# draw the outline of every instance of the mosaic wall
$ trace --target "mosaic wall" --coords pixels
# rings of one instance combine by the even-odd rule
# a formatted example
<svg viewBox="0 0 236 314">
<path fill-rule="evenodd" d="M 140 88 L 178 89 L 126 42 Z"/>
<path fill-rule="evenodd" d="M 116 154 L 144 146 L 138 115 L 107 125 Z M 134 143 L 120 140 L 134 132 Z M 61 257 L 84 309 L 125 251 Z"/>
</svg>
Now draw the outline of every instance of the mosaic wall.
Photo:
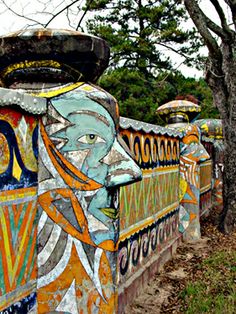
<svg viewBox="0 0 236 314">
<path fill-rule="evenodd" d="M 5 313 L 4 309 L 8 308 L 8 313 L 27 313 L 26 309 L 29 310 L 35 306 L 36 298 L 35 294 L 37 273 L 36 272 L 36 247 L 37 225 L 36 215 L 37 211 L 37 168 L 38 150 L 37 146 L 38 130 L 38 122 L 36 118 L 29 114 L 25 115 L 20 111 L 5 107 L 0 109 L 0 313 Z M 17 301 L 16 305 L 12 304 Z"/>
<path fill-rule="evenodd" d="M 117 137 L 118 121 L 117 103 L 110 95 L 92 85 L 84 83 L 76 83 L 68 86 L 37 93 L 37 95 L 48 99 L 46 114 L 37 119 L 19 110 L 7 109 L 0 109 L 1 168 L 0 177 L 1 198 L 0 217 L 0 278 L 1 288 L 0 292 L 1 310 L 17 313 L 29 313 L 34 310 L 38 313 L 61 312 L 76 314 L 82 309 L 92 313 L 115 313 L 117 305 L 116 267 L 119 223 L 119 204 L 117 187 L 142 178 L 140 169 L 120 144 Z"/>
<path fill-rule="evenodd" d="M 217 210 L 222 210 L 223 204 L 223 184 L 224 162 L 224 150 L 223 137 L 222 139 L 218 138 L 217 139 L 213 138 L 210 138 L 206 136 L 203 136 L 203 141 L 202 141 L 204 146 L 207 150 L 210 146 L 211 148 L 211 154 L 213 162 L 212 168 L 212 189 L 211 193 L 212 195 L 211 199 L 212 207 Z"/>
<path fill-rule="evenodd" d="M 173 131 L 169 133 L 163 128 L 135 121 L 130 119 L 122 118 L 121 121 L 120 134 L 134 156 L 143 173 L 143 180 L 132 185 L 133 186 L 122 187 L 120 195 L 120 227 L 119 252 L 118 262 L 119 268 L 119 282 L 121 283 L 131 276 L 155 254 L 159 254 L 166 245 L 178 235 L 179 179 L 179 134 Z"/>
<path fill-rule="evenodd" d="M 118 262 L 119 267 L 118 272 L 118 276 L 119 284 L 125 283 L 129 277 L 131 277 L 143 266 L 149 261 L 151 257 L 155 255 L 155 259 L 157 259 L 159 255 L 168 245 L 173 240 L 179 235 L 178 229 L 179 221 L 179 209 L 178 207 L 162 216 L 157 215 L 149 219 L 145 224 L 138 226 L 127 234 L 125 233 L 121 234 L 120 238 Z"/>
<path fill-rule="evenodd" d="M 109 47 L 102 39 L 76 32 L 61 30 L 34 29 L 16 32 L 1 38 L 0 71 L 1 83 L 7 88 L 0 88 L 0 314 L 64 313 L 69 314 L 89 313 L 93 314 L 118 313 L 118 283 L 122 285 L 153 258 L 157 261 L 161 254 L 179 238 L 182 232 L 187 240 L 195 240 L 200 237 L 199 220 L 199 205 L 203 212 L 211 206 L 212 165 L 207 152 L 201 143 L 199 127 L 187 123 L 184 127 L 164 128 L 125 118 L 119 119 L 119 109 L 116 100 L 103 90 L 88 82 L 97 80 L 107 66 L 109 59 Z M 216 201 L 217 193 L 222 196 L 222 138 L 220 121 L 201 121 L 199 126 L 204 131 L 205 141 L 214 163 L 213 180 Z M 193 118 L 200 113 L 199 106 L 183 101 L 177 104 L 175 100 L 172 106 L 178 119 L 186 118 L 188 110 Z M 163 108 L 164 115 L 170 112 L 168 105 Z M 120 186 L 120 207 L 119 211 L 119 194 Z"/>
<path fill-rule="evenodd" d="M 133 185 L 122 188 L 120 194 L 120 205 L 122 209 L 120 219 L 120 226 L 121 232 L 131 226 L 151 216 L 161 212 L 167 211 L 173 207 L 178 207 L 178 195 L 179 173 L 179 168 L 175 166 L 166 168 L 168 169 L 158 168 L 150 176 L 143 170 L 143 180 Z"/>
</svg>

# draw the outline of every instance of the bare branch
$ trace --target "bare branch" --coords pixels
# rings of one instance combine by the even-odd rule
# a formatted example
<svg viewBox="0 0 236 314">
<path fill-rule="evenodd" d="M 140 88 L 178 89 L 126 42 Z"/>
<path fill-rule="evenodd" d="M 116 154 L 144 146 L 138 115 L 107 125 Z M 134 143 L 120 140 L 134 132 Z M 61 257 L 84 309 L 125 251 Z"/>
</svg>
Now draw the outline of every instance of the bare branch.
<svg viewBox="0 0 236 314">
<path fill-rule="evenodd" d="M 214 6 L 214 7 L 218 14 L 221 21 L 222 29 L 223 27 L 224 32 L 230 35 L 231 35 L 231 31 L 227 23 L 227 21 L 223 10 L 221 6 L 220 5 L 218 0 L 210 0 L 210 1 Z"/>
<path fill-rule="evenodd" d="M 72 24 L 71 23 L 70 15 L 69 8 L 67 8 L 66 11 L 66 15 L 68 23 L 71 28 L 73 28 Z"/>
<path fill-rule="evenodd" d="M 166 48 L 178 54 L 183 57 L 187 60 L 190 60 L 191 58 L 180 51 L 171 46 L 165 44 L 161 42 L 158 42 L 157 44 Z"/>
<path fill-rule="evenodd" d="M 53 17 L 46 23 L 44 27 L 46 27 L 44 28 L 48 27 L 49 24 L 58 16 L 69 8 L 76 3 L 80 1 L 81 0 L 76 0 L 72 2 L 68 5 L 62 8 L 59 12 L 55 13 Z"/>
<path fill-rule="evenodd" d="M 236 31 L 236 0 L 225 0 L 226 4 L 229 5 L 230 9 L 231 9 L 233 22 L 235 31 Z"/>
<path fill-rule="evenodd" d="M 82 16 L 80 19 L 76 28 L 76 32 L 81 26 L 81 24 L 85 16 L 90 9 L 91 6 L 94 0 L 90 0 L 86 7 Z"/>
<path fill-rule="evenodd" d="M 184 0 L 184 3 L 189 14 L 195 25 L 202 37 L 205 43 L 208 48 L 210 55 L 215 56 L 221 56 L 221 53 L 220 48 L 217 42 L 210 32 L 209 29 L 209 20 L 207 17 L 200 8 L 196 1 L 197 0 Z"/>
<path fill-rule="evenodd" d="M 225 38 L 226 34 L 222 28 L 220 27 L 210 19 L 209 19 L 206 15 L 205 18 L 208 28 L 217 35 L 222 38 Z"/>
<path fill-rule="evenodd" d="M 37 25 L 42 25 L 40 26 L 45 27 L 44 24 L 43 24 L 36 20 L 29 17 L 24 16 L 24 15 L 19 13 L 15 11 L 8 5 L 6 3 L 4 0 L 1 0 L 3 4 L 7 9 L 8 10 L 14 14 L 15 15 L 21 18 L 23 18 L 33 22 Z"/>
</svg>

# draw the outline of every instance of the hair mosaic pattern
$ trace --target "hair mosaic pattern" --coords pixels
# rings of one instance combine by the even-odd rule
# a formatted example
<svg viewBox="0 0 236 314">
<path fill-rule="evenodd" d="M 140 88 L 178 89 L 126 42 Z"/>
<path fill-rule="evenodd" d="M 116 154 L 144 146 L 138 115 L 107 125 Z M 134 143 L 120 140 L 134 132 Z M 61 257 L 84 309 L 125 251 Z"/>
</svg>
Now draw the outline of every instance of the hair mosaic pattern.
<svg viewBox="0 0 236 314">
<path fill-rule="evenodd" d="M 36 218 L 37 206 L 37 161 L 38 153 L 37 146 L 38 124 L 37 119 L 29 115 L 24 115 L 17 110 L 6 108 L 0 108 L 0 311 L 10 306 L 9 311 L 16 313 L 22 313 L 18 307 L 11 304 L 19 301 L 24 308 L 28 306 L 31 307 L 35 302 L 35 297 L 30 299 L 28 295 L 35 291 L 36 285 L 36 248 L 37 222 Z"/>
<path fill-rule="evenodd" d="M 172 165 L 179 165 L 179 143 L 177 138 L 169 137 L 165 135 L 161 135 L 147 134 L 141 131 L 140 133 L 134 130 L 131 134 L 130 130 L 125 130 L 121 128 L 121 135 L 123 139 L 126 143 L 134 155 L 137 162 L 142 169 L 153 169 L 157 167 L 164 167 Z"/>
</svg>

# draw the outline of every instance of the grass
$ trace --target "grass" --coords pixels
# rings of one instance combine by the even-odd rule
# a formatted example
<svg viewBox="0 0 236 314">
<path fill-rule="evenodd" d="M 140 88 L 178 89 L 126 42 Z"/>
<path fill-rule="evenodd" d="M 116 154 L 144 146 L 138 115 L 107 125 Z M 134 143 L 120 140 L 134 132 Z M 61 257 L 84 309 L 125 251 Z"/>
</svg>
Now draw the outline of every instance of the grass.
<svg viewBox="0 0 236 314">
<path fill-rule="evenodd" d="M 236 314 L 236 251 L 232 250 L 224 250 L 215 253 L 205 260 L 195 268 L 200 270 L 200 277 L 196 274 L 194 281 L 188 283 L 184 290 L 180 293 L 181 303 L 184 304 L 182 308 L 182 313 L 191 314 L 211 313 L 214 314 Z"/>
</svg>

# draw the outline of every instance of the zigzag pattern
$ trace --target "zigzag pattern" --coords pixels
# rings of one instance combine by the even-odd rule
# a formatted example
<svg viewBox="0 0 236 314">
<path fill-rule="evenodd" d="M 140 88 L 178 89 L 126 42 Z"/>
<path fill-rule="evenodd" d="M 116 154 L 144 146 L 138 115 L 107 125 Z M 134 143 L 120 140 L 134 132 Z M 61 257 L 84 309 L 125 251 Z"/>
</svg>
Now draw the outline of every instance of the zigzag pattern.
<svg viewBox="0 0 236 314">
<path fill-rule="evenodd" d="M 22 202 L 17 204 L 10 204 L 4 205 L 0 203 L 0 288 L 0 296 L 8 293 L 16 289 L 17 287 L 22 286 L 31 280 L 36 278 L 36 238 L 37 230 L 35 218 L 36 214 L 36 200 L 26 201 L 22 200 Z M 15 197 L 17 200 L 17 191 Z"/>
<path fill-rule="evenodd" d="M 138 222 L 155 214 L 159 211 L 176 202 L 178 202 L 178 197 L 179 175 L 178 171 L 174 172 L 161 173 L 155 176 L 156 177 L 145 178 L 140 182 L 121 188 L 120 200 L 121 200 L 120 209 L 121 217 L 120 215 L 121 231 L 132 225 Z"/>
</svg>

